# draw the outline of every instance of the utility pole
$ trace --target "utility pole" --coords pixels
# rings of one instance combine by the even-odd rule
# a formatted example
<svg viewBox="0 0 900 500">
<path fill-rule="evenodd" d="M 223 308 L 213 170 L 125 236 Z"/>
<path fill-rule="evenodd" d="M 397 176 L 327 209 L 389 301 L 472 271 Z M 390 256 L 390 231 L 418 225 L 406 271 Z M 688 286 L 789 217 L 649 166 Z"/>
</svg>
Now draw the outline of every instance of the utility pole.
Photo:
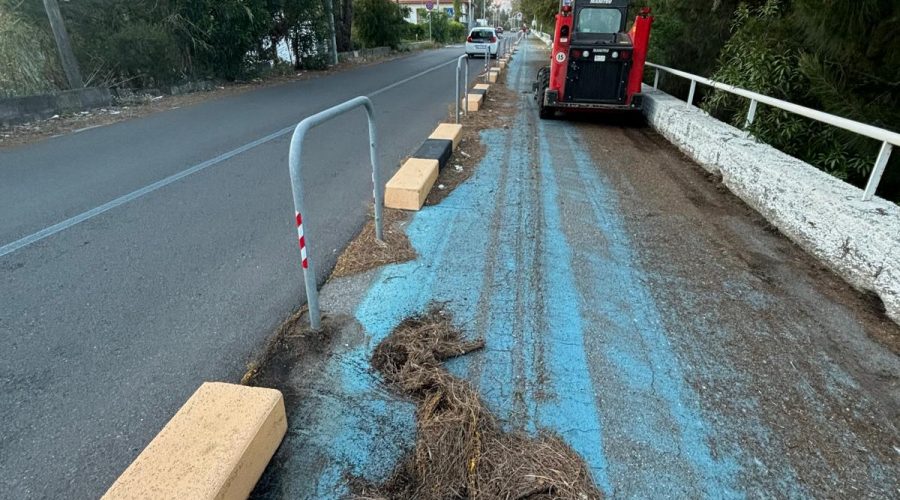
<svg viewBox="0 0 900 500">
<path fill-rule="evenodd" d="M 78 89 L 83 88 L 84 84 L 77 60 L 74 55 L 61 13 L 60 12 L 57 0 L 42 0 L 54 35 L 60 58 L 61 63 L 65 72 L 70 89 Z"/>
<path fill-rule="evenodd" d="M 340 62 L 339 61 L 336 44 L 336 30 L 335 25 L 333 4 L 333 0 L 324 0 L 326 4 L 327 10 L 327 14 L 329 21 L 331 33 L 331 48 L 333 64 L 336 65 Z"/>
</svg>

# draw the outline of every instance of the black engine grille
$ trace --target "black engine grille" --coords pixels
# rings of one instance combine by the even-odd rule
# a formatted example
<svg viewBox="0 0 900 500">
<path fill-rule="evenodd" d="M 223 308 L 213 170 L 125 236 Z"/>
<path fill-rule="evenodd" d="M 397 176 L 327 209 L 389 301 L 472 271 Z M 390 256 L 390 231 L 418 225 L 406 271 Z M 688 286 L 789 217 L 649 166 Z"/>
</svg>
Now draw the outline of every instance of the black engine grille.
<svg viewBox="0 0 900 500">
<path fill-rule="evenodd" d="M 628 62 L 610 61 L 601 62 L 584 59 L 570 58 L 566 79 L 565 96 L 565 101 L 579 101 L 617 103 L 625 103 Z"/>
</svg>

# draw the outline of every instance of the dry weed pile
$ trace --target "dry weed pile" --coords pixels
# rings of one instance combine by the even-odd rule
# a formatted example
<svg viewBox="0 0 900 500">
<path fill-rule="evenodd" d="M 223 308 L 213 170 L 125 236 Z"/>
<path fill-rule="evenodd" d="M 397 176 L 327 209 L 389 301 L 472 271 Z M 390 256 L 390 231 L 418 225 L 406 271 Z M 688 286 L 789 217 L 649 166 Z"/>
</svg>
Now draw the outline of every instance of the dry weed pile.
<svg viewBox="0 0 900 500">
<path fill-rule="evenodd" d="M 360 496 L 374 498 L 493 499 L 600 499 L 601 495 L 581 458 L 557 437 L 547 434 L 532 437 L 523 432 L 505 432 L 469 384 L 449 374 L 442 366 L 443 361 L 484 347 L 483 340 L 465 341 L 452 326 L 448 318 L 436 310 L 426 315 L 406 320 L 376 349 L 371 363 L 394 389 L 414 399 L 417 404 L 417 425 L 415 449 L 385 485 L 361 487 Z"/>
<path fill-rule="evenodd" d="M 403 229 L 402 224 L 408 219 L 404 211 L 384 207 L 383 214 L 383 224 L 384 242 L 377 241 L 375 234 L 374 215 L 365 225 L 359 235 L 353 239 L 338 259 L 331 276 L 333 278 L 348 276 L 389 264 L 403 262 L 414 259 L 416 254 Z"/>
</svg>

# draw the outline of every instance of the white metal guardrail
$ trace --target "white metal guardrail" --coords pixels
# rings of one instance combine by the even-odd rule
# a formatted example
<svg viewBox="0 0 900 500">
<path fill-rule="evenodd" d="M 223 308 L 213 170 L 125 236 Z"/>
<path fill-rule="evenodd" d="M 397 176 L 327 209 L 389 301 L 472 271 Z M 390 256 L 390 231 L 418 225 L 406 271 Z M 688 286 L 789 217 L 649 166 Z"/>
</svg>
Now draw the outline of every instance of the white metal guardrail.
<svg viewBox="0 0 900 500">
<path fill-rule="evenodd" d="M 820 122 L 880 141 L 882 145 L 867 183 L 863 196 L 863 201 L 869 201 L 875 194 L 891 154 L 893 146 L 900 146 L 900 134 L 881 128 L 826 113 L 741 88 L 719 82 L 678 70 L 647 62 L 646 66 L 655 69 L 653 88 L 658 88 L 659 80 L 661 71 L 690 80 L 691 84 L 687 103 L 692 106 L 696 89 L 698 83 L 739 96 L 750 99 L 750 106 L 745 123 L 745 128 L 750 126 L 754 121 L 758 104 L 761 103 Z"/>
</svg>

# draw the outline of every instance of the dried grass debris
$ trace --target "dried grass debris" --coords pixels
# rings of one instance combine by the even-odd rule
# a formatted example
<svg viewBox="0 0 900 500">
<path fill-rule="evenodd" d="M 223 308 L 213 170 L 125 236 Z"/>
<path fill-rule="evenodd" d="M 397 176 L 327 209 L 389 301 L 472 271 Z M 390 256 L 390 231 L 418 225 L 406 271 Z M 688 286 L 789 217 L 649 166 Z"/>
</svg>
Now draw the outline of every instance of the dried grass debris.
<svg viewBox="0 0 900 500">
<path fill-rule="evenodd" d="M 504 499 L 600 499 L 602 495 L 595 485 L 583 460 L 559 438 L 548 433 L 532 436 L 520 431 L 506 432 L 470 384 L 453 376 L 443 368 L 442 362 L 484 347 L 484 340 L 465 340 L 452 325 L 448 316 L 435 308 L 425 315 L 408 319 L 398 326 L 375 350 L 371 362 L 392 388 L 413 399 L 417 405 L 416 447 L 385 484 L 356 486 L 358 498 Z"/>
</svg>

